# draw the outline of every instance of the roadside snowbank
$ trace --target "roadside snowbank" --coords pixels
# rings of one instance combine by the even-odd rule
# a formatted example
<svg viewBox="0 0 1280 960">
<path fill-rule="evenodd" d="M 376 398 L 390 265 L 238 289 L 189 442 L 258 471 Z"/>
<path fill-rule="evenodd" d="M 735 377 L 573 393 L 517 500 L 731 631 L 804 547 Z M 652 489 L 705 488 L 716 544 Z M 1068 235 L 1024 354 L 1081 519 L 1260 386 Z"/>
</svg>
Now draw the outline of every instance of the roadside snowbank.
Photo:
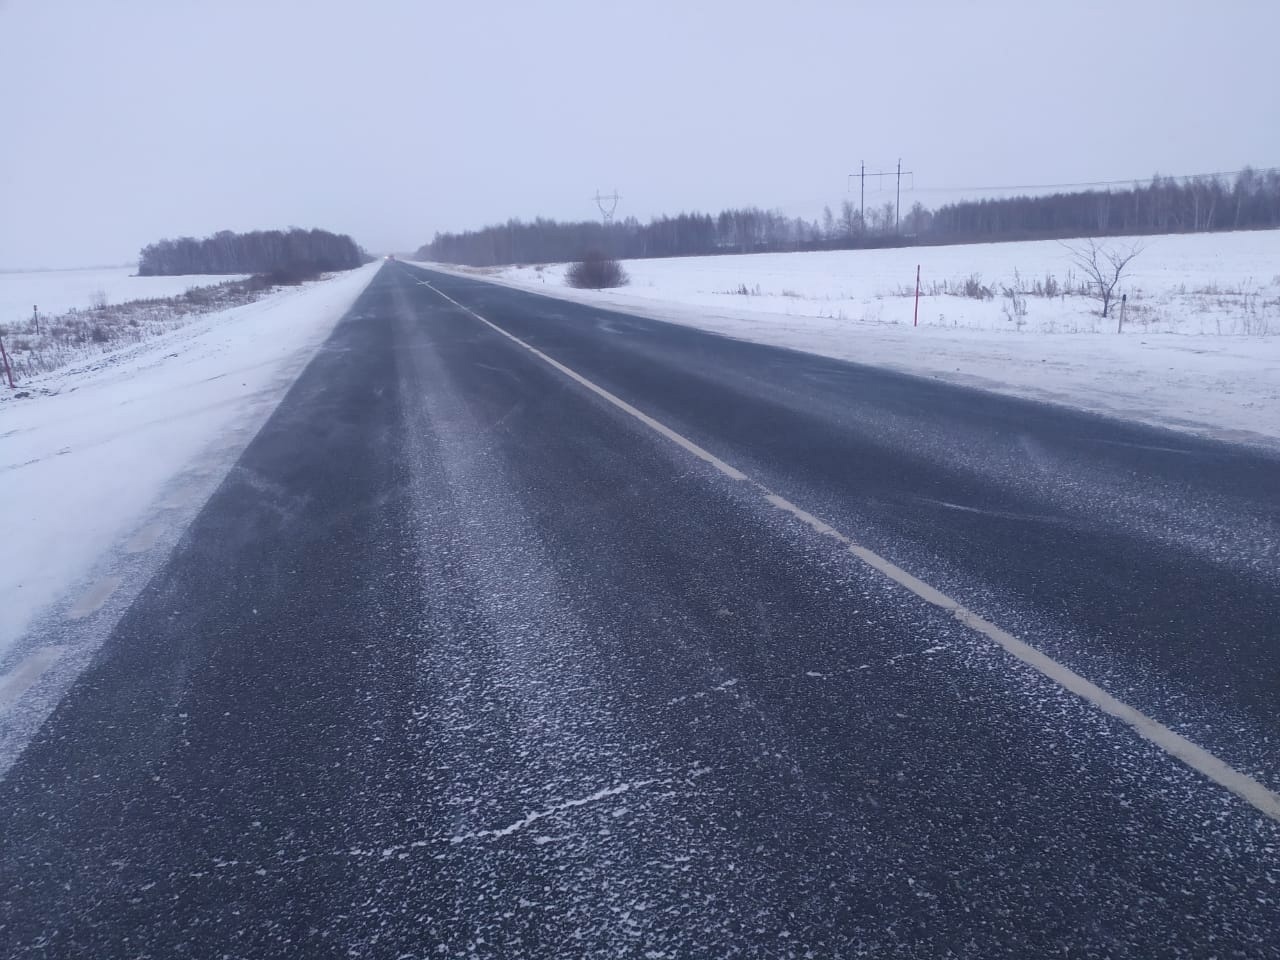
<svg viewBox="0 0 1280 960">
<path fill-rule="evenodd" d="M 36 615 L 88 576 L 98 558 L 133 533 L 130 554 L 162 539 L 155 531 L 137 536 L 137 529 L 163 490 L 180 474 L 196 470 L 203 478 L 199 489 L 207 494 L 235 460 L 341 316 L 346 313 L 381 264 L 374 265 L 276 293 L 254 303 L 206 316 L 164 336 L 26 382 L 30 397 L 14 399 L 8 390 L 0 408 L 0 511 L 4 517 L 0 559 L 0 655 L 24 633 Z"/>
<path fill-rule="evenodd" d="M 957 246 L 626 261 L 631 285 L 616 290 L 578 291 L 563 285 L 564 265 L 464 272 L 536 292 L 694 326 L 738 338 L 782 346 L 1226 439 L 1280 446 L 1280 231 L 1110 239 L 1113 247 L 1144 246 L 1121 290 L 1129 297 L 1125 333 L 1115 334 L 1115 320 L 1098 318 L 1096 302 L 1080 295 L 1026 296 L 1022 324 L 1009 317 L 1011 304 L 1001 288 L 1032 290 L 1050 278 L 1063 287 L 1078 286 L 1082 277 L 1062 244 L 1052 241 Z M 994 292 L 989 300 L 939 293 L 921 296 L 919 328 L 912 327 L 916 265 L 921 264 L 922 287 L 958 289 L 973 278 Z"/>
</svg>

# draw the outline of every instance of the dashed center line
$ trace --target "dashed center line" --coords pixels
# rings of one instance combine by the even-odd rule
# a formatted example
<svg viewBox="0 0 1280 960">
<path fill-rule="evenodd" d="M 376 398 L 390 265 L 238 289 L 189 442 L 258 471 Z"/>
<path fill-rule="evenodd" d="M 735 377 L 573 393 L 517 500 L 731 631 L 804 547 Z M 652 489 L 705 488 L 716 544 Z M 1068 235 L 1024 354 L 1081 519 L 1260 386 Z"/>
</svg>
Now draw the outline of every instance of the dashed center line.
<svg viewBox="0 0 1280 960">
<path fill-rule="evenodd" d="M 67 618 L 75 620 L 81 619 L 100 609 L 123 580 L 120 576 L 111 575 L 102 578 L 82 597 L 67 611 Z"/>
<path fill-rule="evenodd" d="M 52 645 L 35 650 L 12 670 L 0 677 L 0 714 L 5 713 L 15 705 L 21 698 L 62 655 L 65 651 L 64 646 Z"/>
<path fill-rule="evenodd" d="M 1109 715 L 1129 725 L 1139 735 L 1175 759 L 1243 799 L 1267 817 L 1280 822 L 1280 795 L 1166 726 L 1125 703 L 1082 676 L 883 557 L 865 547 L 690 440 L 439 290 L 430 281 L 417 281 L 437 295 L 672 442 L 706 462 L 731 479 L 752 484 L 769 504 L 801 521 L 820 534 L 836 540 L 863 563 L 926 602 L 950 613 L 958 622 L 987 639 L 1045 677 Z"/>
<path fill-rule="evenodd" d="M 165 530 L 165 524 L 158 522 L 152 522 L 138 530 L 124 545 L 124 550 L 131 554 L 144 552 L 155 545 Z"/>
</svg>

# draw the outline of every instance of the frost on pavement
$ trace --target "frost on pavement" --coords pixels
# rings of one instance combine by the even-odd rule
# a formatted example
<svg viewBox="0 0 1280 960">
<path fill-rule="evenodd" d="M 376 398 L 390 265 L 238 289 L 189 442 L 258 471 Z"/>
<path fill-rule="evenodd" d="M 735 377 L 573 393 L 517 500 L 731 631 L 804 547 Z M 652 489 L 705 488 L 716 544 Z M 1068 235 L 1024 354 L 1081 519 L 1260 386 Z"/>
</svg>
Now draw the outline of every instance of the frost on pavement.
<svg viewBox="0 0 1280 960">
<path fill-rule="evenodd" d="M 418 666 L 422 706 L 415 719 L 423 754 L 436 757 L 432 778 L 442 784 L 443 827 L 417 832 L 407 823 L 399 834 L 359 850 L 375 877 L 377 860 L 385 855 L 421 860 L 423 883 L 433 886 L 431 903 L 416 913 L 425 954 L 515 956 L 559 950 L 565 955 L 689 956 L 758 937 L 788 957 L 792 942 L 822 943 L 823 935 L 798 918 L 789 924 L 779 905 L 796 896 L 784 879 L 755 869 L 742 851 L 740 833 L 760 826 L 724 787 L 736 775 L 679 746 L 679 722 L 671 732 L 668 698 L 658 703 L 663 723 L 644 722 L 653 706 L 608 663 L 609 644 L 576 608 L 573 585 L 561 582 L 533 521 L 513 498 L 501 455 L 454 389 L 440 358 L 422 351 L 411 355 L 409 440 L 417 514 L 422 524 L 422 588 L 428 601 Z"/>
</svg>

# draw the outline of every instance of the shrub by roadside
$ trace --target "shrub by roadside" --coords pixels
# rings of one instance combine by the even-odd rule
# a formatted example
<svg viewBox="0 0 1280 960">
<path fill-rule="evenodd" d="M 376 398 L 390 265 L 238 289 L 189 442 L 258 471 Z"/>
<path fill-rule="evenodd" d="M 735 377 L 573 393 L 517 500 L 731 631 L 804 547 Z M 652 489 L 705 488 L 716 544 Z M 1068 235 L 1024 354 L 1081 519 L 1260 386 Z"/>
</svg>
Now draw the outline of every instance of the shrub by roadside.
<svg viewBox="0 0 1280 960">
<path fill-rule="evenodd" d="M 629 282 L 629 278 L 619 262 L 597 251 L 590 251 L 578 262 L 572 265 L 566 273 L 566 281 L 570 286 L 581 289 L 602 289 L 623 286 Z"/>
</svg>

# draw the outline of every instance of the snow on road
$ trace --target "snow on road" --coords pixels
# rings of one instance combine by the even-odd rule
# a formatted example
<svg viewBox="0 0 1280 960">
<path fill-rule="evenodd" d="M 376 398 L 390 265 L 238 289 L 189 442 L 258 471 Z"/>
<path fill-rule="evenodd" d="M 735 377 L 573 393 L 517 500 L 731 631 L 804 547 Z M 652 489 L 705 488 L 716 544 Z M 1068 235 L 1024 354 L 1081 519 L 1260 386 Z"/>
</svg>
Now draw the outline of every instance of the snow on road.
<svg viewBox="0 0 1280 960">
<path fill-rule="evenodd" d="M 180 475 L 198 468 L 206 494 L 228 469 L 325 337 L 368 283 L 379 263 L 327 279 L 282 290 L 256 302 L 207 316 L 163 336 L 22 384 L 33 395 L 16 399 L 8 390 L 0 403 L 0 510 L 3 514 L 3 552 L 0 556 L 0 657 L 44 610 L 77 585 L 83 595 L 66 615 L 73 618 L 94 607 L 95 590 L 112 584 L 80 585 L 100 557 L 115 547 L 134 554 L 165 538 L 152 526 L 142 525 L 161 493 Z"/>
<path fill-rule="evenodd" d="M 133 300 L 170 297 L 183 294 L 190 288 L 214 285 L 243 278 L 243 275 L 200 275 L 169 277 L 135 277 L 136 265 L 118 267 L 44 271 L 0 272 L 0 328 L 24 323 L 31 318 L 33 307 L 38 307 L 42 316 L 53 316 L 74 309 L 89 309 L 100 296 L 110 305 Z"/>
<path fill-rule="evenodd" d="M 1216 437 L 1275 445 L 1280 442 L 1280 231 L 1127 238 L 1104 241 L 1115 248 L 1143 247 L 1120 291 L 1128 295 L 1125 332 L 1116 334 L 1114 319 L 1100 319 L 1096 302 L 1079 295 L 1037 296 L 1036 284 L 1078 288 L 1083 276 L 1063 244 L 1051 241 L 854 251 L 764 254 L 626 261 L 631 284 L 613 291 L 578 291 L 564 286 L 564 265 L 476 271 L 501 282 L 573 300 L 599 304 L 741 338 L 894 369 Z M 916 266 L 921 266 L 920 327 L 912 328 Z M 993 293 L 984 300 L 954 294 L 970 280 Z M 1030 290 L 1020 316 L 1003 288 Z"/>
</svg>

